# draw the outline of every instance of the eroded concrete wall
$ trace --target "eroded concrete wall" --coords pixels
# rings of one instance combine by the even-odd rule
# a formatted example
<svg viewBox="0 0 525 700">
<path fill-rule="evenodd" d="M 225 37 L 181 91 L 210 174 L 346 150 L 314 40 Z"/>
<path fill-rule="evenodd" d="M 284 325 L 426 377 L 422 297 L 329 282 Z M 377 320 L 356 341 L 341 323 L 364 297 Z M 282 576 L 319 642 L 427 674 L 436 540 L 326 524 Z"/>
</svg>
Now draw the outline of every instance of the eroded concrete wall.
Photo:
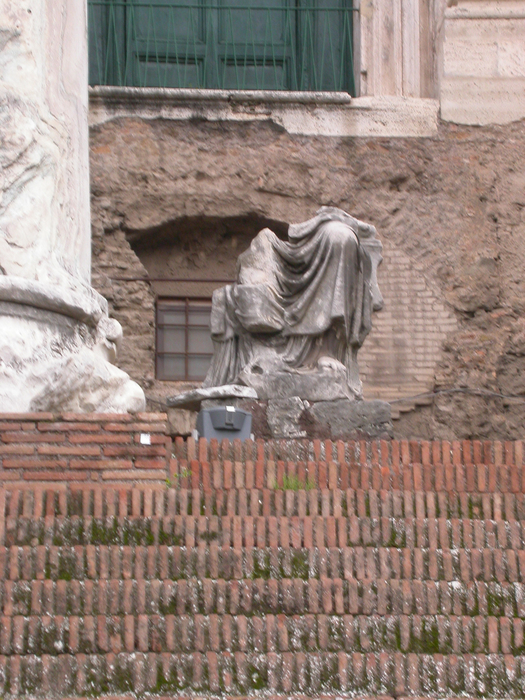
<svg viewBox="0 0 525 700">
<path fill-rule="evenodd" d="M 385 246 L 385 260 L 379 274 L 386 309 L 375 317 L 375 327 L 360 356 L 366 396 L 407 397 L 424 390 L 464 387 L 506 393 L 525 393 L 524 265 L 525 261 L 524 178 L 525 134 L 521 123 L 500 127 L 470 128 L 442 124 L 437 137 L 412 139 L 319 138 L 290 135 L 270 122 L 237 124 L 161 120 L 115 119 L 91 130 L 92 207 L 94 226 L 94 282 L 111 302 L 112 311 L 125 327 L 122 365 L 154 398 L 169 395 L 176 387 L 154 379 L 154 294 L 193 294 L 191 282 L 152 287 L 143 282 L 121 282 L 114 277 L 143 277 L 146 272 L 191 278 L 228 278 L 233 276 L 236 258 L 260 223 L 270 219 L 276 224 L 304 220 L 322 204 L 334 204 L 375 225 Z M 398 434 L 423 437 L 482 436 L 521 436 L 525 409 L 522 402 L 459 394 L 438 396 L 430 406 L 417 407 L 396 421 Z M 210 235 L 212 220 L 221 221 L 220 234 Z M 200 293 L 210 294 L 213 285 L 202 285 Z M 241 235 L 237 227 L 245 221 L 246 233 Z"/>
</svg>

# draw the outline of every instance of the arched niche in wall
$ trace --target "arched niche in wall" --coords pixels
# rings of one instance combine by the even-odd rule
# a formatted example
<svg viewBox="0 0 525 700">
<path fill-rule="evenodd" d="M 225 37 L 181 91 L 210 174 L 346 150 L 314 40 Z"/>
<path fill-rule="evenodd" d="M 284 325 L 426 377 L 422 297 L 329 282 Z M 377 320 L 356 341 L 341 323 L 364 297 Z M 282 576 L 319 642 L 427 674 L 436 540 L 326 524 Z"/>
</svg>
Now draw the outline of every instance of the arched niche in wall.
<svg viewBox="0 0 525 700">
<path fill-rule="evenodd" d="M 286 237 L 287 224 L 253 213 L 229 217 L 211 216 L 193 216 L 177 218 L 156 227 L 145 230 L 126 231 L 126 237 L 152 280 L 152 287 L 158 296 L 173 296 L 210 297 L 215 288 L 235 279 L 237 258 L 250 244 L 255 235 L 263 228 L 268 227 L 281 237 Z"/>
</svg>

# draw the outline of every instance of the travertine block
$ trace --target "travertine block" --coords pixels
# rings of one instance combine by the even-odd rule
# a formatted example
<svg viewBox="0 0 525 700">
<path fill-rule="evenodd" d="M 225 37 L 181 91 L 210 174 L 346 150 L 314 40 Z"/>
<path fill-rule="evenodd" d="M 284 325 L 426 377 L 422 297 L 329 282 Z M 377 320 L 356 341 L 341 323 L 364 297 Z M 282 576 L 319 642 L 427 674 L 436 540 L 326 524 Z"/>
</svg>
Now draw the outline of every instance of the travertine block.
<svg viewBox="0 0 525 700">
<path fill-rule="evenodd" d="M 525 3 L 520 0 L 513 2 L 487 2 L 464 0 L 446 10 L 443 27 L 442 74 L 440 85 L 441 117 L 446 120 L 466 124 L 504 124 L 521 119 L 525 116 Z"/>
</svg>

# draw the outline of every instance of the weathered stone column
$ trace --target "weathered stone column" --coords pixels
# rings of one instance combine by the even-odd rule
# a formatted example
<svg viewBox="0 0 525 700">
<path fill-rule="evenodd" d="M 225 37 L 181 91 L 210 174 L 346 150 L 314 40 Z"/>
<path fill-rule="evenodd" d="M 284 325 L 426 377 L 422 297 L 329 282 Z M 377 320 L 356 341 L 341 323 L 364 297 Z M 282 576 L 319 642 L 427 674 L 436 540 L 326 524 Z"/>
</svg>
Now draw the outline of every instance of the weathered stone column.
<svg viewBox="0 0 525 700">
<path fill-rule="evenodd" d="M 90 287 L 90 237 L 87 96 L 87 37 L 85 0 L 3 0 L 0 4 L 0 411 L 48 410 L 114 411 L 139 410 L 145 405 L 142 389 L 112 364 L 121 334 L 120 324 L 108 318 L 107 301 Z"/>
</svg>

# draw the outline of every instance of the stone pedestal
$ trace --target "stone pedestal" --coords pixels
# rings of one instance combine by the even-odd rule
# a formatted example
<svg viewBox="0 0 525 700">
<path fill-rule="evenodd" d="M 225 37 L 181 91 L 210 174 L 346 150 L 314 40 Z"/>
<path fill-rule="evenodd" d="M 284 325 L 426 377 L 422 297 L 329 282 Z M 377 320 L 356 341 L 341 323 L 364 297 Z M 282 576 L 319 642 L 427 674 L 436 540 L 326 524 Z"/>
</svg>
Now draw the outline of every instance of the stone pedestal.
<svg viewBox="0 0 525 700">
<path fill-rule="evenodd" d="M 89 205 L 86 6 L 83 0 L 52 0 L 22 3 L 17 0 L 5 0 L 0 7 L 1 40 L 0 45 L 0 170 L 2 174 L 0 214 L 0 411 L 50 410 L 130 411 L 143 409 L 145 402 L 143 391 L 112 363 L 121 334 L 120 324 L 108 318 L 107 302 L 90 287 L 91 247 Z"/>
<path fill-rule="evenodd" d="M 391 438 L 393 434 L 390 403 L 377 400 L 370 401 L 341 399 L 330 401 L 308 402 L 296 396 L 283 399 L 257 400 L 237 398 L 227 399 L 208 399 L 202 402 L 201 408 L 211 408 L 219 406 L 231 405 L 252 413 L 252 431 L 255 438 L 278 439 L 316 438 L 338 440 L 381 438 Z"/>
</svg>

